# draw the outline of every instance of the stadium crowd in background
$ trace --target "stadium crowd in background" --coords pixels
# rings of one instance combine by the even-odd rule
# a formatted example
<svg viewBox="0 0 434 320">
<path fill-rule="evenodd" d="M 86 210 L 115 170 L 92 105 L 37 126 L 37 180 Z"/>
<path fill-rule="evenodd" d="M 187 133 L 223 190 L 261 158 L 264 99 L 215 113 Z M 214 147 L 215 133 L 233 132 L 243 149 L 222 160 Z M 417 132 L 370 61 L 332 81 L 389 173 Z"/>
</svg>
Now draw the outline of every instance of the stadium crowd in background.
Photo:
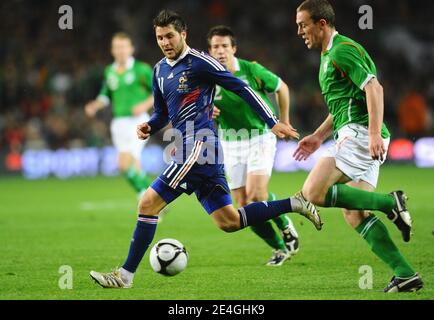
<svg viewBox="0 0 434 320">
<path fill-rule="evenodd" d="M 248 59 L 260 61 L 282 77 L 289 86 L 292 94 L 291 121 L 303 135 L 318 126 L 327 112 L 317 83 L 318 53 L 305 54 L 305 48 L 297 39 L 293 14 L 296 4 L 281 0 L 271 2 L 259 0 L 248 6 L 242 0 L 230 1 L 217 0 L 155 1 L 71 1 L 74 17 L 72 30 L 60 30 L 58 26 L 58 9 L 63 3 L 57 0 L 50 0 L 43 3 L 26 1 L 5 1 L 0 4 L 0 33 L 2 40 L 0 51 L 0 150 L 20 152 L 26 149 L 56 148 L 69 148 L 77 146 L 103 146 L 111 143 L 108 125 L 111 112 L 103 112 L 95 122 L 85 118 L 82 105 L 97 94 L 102 83 L 104 66 L 112 60 L 108 52 L 111 35 L 118 31 L 125 31 L 132 35 L 136 44 L 136 56 L 154 65 L 160 57 L 159 49 L 156 45 L 150 20 L 161 7 L 173 8 L 187 18 L 190 26 L 189 41 L 196 48 L 207 49 L 204 30 L 215 24 L 230 25 L 238 35 L 240 47 L 239 53 Z M 385 91 L 385 119 L 393 136 L 411 138 L 434 134 L 431 119 L 434 102 L 434 53 L 434 22 L 430 17 L 434 2 L 391 1 L 342 1 L 334 0 L 333 4 L 339 17 L 338 24 L 341 32 L 351 37 L 355 35 L 375 59 Z M 373 30 L 361 30 L 358 25 L 361 14 L 357 13 L 362 4 L 371 4 L 374 13 Z M 415 119 L 413 124 L 403 124 L 410 113 Z M 410 111 L 416 103 L 419 117 Z"/>
</svg>

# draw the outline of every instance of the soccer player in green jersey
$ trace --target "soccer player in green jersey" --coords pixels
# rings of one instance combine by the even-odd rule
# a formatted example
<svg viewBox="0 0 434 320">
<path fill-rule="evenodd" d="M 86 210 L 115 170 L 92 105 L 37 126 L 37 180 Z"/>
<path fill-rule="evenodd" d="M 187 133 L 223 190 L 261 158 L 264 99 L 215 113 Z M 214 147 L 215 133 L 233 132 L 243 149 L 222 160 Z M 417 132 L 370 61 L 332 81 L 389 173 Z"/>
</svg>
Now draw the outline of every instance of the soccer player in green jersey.
<svg viewBox="0 0 434 320">
<path fill-rule="evenodd" d="M 410 240 L 411 218 L 406 206 L 406 195 L 401 191 L 396 191 L 389 194 L 374 193 L 377 183 L 380 165 L 384 162 L 390 138 L 390 134 L 383 122 L 383 89 L 377 78 L 375 65 L 370 56 L 362 46 L 353 40 L 338 33 L 334 26 L 335 15 L 332 7 L 327 0 L 306 0 L 297 8 L 296 19 L 298 34 L 304 41 L 308 49 L 321 49 L 321 61 L 319 73 L 320 87 L 329 111 L 329 115 L 313 134 L 307 136 L 300 141 L 294 154 L 295 160 L 304 160 L 317 150 L 324 140 L 333 135 L 336 142 L 316 164 L 304 184 L 302 194 L 306 199 L 319 206 L 343 208 L 344 218 L 367 242 L 373 252 L 393 270 L 394 276 L 384 292 L 416 291 L 423 287 L 423 283 L 419 275 L 401 254 L 389 235 L 385 225 L 369 210 L 378 210 L 384 212 L 391 221 L 397 226 L 406 242 Z"/>
<path fill-rule="evenodd" d="M 274 194 L 268 191 L 268 185 L 272 170 L 276 148 L 276 137 L 271 132 L 263 120 L 251 108 L 245 101 L 235 94 L 217 85 L 214 103 L 214 115 L 219 128 L 224 156 L 225 169 L 229 186 L 236 201 L 239 206 L 244 206 L 251 202 L 272 200 L 276 198 Z M 226 67 L 230 72 L 250 85 L 262 98 L 275 113 L 275 108 L 268 98 L 266 93 L 276 93 L 276 98 L 279 108 L 279 121 L 289 125 L 289 106 L 290 98 L 288 86 L 276 75 L 258 63 L 248 61 L 234 57 L 237 50 L 236 38 L 233 32 L 229 27 L 221 25 L 210 29 L 207 37 L 210 54 Z M 290 218 L 284 215 L 272 219 L 281 232 L 282 236 L 277 233 L 270 220 L 251 227 L 253 231 L 274 249 L 273 254 L 267 265 L 272 266 L 281 266 L 283 262 L 299 251 L 298 235 Z"/>
<path fill-rule="evenodd" d="M 152 84 L 152 69 L 148 64 L 138 61 L 133 58 L 134 49 L 132 41 L 129 35 L 119 32 L 112 37 L 111 52 L 114 58 L 114 63 L 105 68 L 103 85 L 98 98 L 85 105 L 85 112 L 90 117 L 94 117 L 99 110 L 111 104 L 113 112 L 113 119 L 110 126 L 113 143 L 118 152 L 118 168 L 122 172 L 138 194 L 142 192 L 149 186 L 150 182 L 141 168 L 140 161 L 142 150 L 146 142 L 137 139 L 136 132 L 137 125 L 149 120 L 148 111 L 153 107 Z"/>
</svg>

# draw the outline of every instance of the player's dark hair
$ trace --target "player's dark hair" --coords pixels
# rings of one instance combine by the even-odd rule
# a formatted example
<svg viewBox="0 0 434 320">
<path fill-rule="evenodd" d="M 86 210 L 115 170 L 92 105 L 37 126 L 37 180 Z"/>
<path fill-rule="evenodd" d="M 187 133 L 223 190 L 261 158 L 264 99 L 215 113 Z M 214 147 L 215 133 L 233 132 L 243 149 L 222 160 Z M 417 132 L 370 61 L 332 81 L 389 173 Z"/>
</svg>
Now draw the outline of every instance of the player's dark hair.
<svg viewBox="0 0 434 320">
<path fill-rule="evenodd" d="M 180 33 L 184 31 L 187 31 L 187 26 L 185 22 L 178 13 L 177 13 L 173 11 L 164 9 L 160 11 L 153 21 L 154 31 L 156 27 L 166 27 L 172 24 L 176 31 Z"/>
<path fill-rule="evenodd" d="M 335 27 L 335 13 L 333 8 L 330 3 L 326 0 L 306 0 L 297 8 L 297 12 L 301 11 L 305 11 L 309 12 L 311 17 L 314 22 L 318 22 L 319 20 L 323 19 L 327 22 L 330 27 Z"/>
<path fill-rule="evenodd" d="M 236 42 L 236 38 L 234 33 L 230 27 L 223 25 L 218 25 L 213 27 L 209 30 L 209 31 L 207 35 L 208 47 L 212 46 L 211 45 L 211 40 L 213 36 L 220 36 L 224 37 L 227 36 L 231 39 L 231 44 L 233 47 L 237 45 Z"/>
</svg>

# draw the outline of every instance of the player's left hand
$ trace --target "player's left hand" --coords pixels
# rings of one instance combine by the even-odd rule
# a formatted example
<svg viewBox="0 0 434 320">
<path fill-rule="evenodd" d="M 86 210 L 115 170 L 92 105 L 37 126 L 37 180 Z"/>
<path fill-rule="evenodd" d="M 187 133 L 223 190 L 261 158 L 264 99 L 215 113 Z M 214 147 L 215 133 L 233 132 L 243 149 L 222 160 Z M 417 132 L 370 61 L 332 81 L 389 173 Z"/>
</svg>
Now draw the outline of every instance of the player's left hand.
<svg viewBox="0 0 434 320">
<path fill-rule="evenodd" d="M 383 161 L 384 155 L 386 151 L 383 140 L 380 133 L 375 133 L 377 134 L 370 134 L 369 137 L 369 149 L 372 159 L 377 160 Z"/>
<path fill-rule="evenodd" d="M 292 138 L 293 139 L 299 139 L 299 134 L 296 129 L 291 126 L 290 124 L 286 124 L 281 122 L 278 122 L 273 126 L 272 131 L 277 137 L 283 139 L 288 140 Z"/>
<path fill-rule="evenodd" d="M 151 132 L 151 128 L 147 122 L 140 124 L 137 126 L 137 130 L 136 130 L 138 138 L 142 140 L 147 140 L 145 139 L 149 138 Z"/>
<path fill-rule="evenodd" d="M 305 137 L 298 142 L 298 144 L 297 148 L 293 154 L 294 159 L 297 161 L 305 160 L 309 158 L 311 154 L 312 154 L 317 150 L 318 150 L 321 145 L 323 140 L 320 139 L 317 135 L 313 134 L 312 134 Z"/>
</svg>

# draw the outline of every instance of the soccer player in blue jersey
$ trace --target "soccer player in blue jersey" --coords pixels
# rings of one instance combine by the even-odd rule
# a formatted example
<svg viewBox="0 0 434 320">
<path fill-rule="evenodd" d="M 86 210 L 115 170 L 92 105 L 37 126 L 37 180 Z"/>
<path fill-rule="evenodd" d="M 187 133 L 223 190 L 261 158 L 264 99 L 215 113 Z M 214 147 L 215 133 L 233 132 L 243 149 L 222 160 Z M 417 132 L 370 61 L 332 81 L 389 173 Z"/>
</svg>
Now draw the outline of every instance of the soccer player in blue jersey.
<svg viewBox="0 0 434 320">
<path fill-rule="evenodd" d="M 298 138 L 298 132 L 287 124 L 280 123 L 263 100 L 243 81 L 235 77 L 216 60 L 208 55 L 192 49 L 186 44 L 187 26 L 181 17 L 175 12 L 162 10 L 154 20 L 154 28 L 158 44 L 165 56 L 154 68 L 153 80 L 154 112 L 149 122 L 139 125 L 137 129 L 138 137 L 144 140 L 164 127 L 171 121 L 176 137 L 176 149 L 173 159 L 162 173 L 151 185 L 140 200 L 137 225 L 131 242 L 128 256 L 122 267 L 109 273 L 91 271 L 90 275 L 100 285 L 107 288 L 128 288 L 132 286 L 134 274 L 155 234 L 159 212 L 168 204 L 184 193 L 190 194 L 195 193 L 199 201 L 218 227 L 227 232 L 233 232 L 265 221 L 289 212 L 297 212 L 309 219 L 317 229 L 321 229 L 321 221 L 315 207 L 304 199 L 300 194 L 283 200 L 252 203 L 237 210 L 233 206 L 224 172 L 217 131 L 214 127 L 212 117 L 215 86 L 218 85 L 239 95 L 256 111 L 272 130 L 275 135 L 281 138 Z"/>
</svg>

